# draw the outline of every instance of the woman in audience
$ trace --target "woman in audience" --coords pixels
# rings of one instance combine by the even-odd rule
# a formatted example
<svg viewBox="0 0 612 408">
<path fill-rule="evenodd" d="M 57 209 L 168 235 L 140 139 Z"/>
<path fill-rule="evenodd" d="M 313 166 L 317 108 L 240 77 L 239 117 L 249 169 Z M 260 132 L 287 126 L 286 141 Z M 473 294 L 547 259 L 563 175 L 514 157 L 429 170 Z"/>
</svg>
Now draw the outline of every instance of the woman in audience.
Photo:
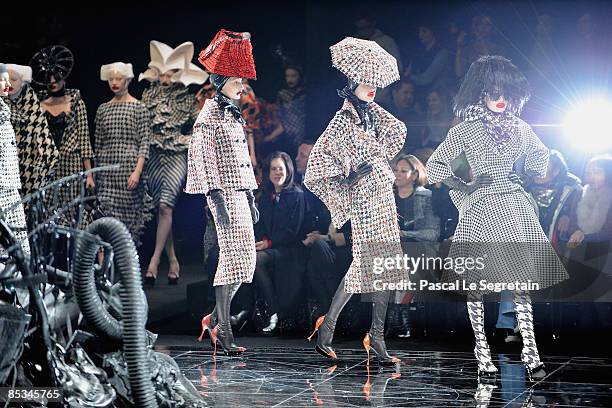
<svg viewBox="0 0 612 408">
<path fill-rule="evenodd" d="M 261 218 L 255 227 L 257 258 L 254 278 L 257 288 L 267 307 L 270 317 L 269 324 L 262 329 L 265 334 L 274 331 L 280 319 L 289 327 L 294 318 L 300 295 L 303 291 L 303 280 L 305 269 L 302 261 L 299 256 L 303 249 L 300 234 L 305 211 L 304 193 L 293 181 L 294 169 L 292 161 L 287 153 L 277 151 L 268 156 L 263 165 L 264 182 L 262 184 L 262 194 L 259 199 L 258 206 Z"/>
</svg>

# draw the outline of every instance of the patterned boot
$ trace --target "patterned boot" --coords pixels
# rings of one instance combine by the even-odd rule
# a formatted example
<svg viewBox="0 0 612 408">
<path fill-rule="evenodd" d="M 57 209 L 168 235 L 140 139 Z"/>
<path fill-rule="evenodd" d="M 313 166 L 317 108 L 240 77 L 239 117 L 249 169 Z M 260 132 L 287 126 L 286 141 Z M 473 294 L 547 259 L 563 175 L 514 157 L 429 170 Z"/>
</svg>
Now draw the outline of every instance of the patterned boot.
<svg viewBox="0 0 612 408">
<path fill-rule="evenodd" d="M 475 356 L 478 362 L 478 370 L 479 380 L 494 377 L 498 370 L 493 363 L 489 347 L 484 329 L 484 308 L 482 300 L 477 301 L 468 301 L 467 304 L 468 312 L 475 338 L 475 348 L 474 350 Z"/>
<path fill-rule="evenodd" d="M 532 307 L 529 292 L 515 292 L 514 297 L 516 316 L 520 332 L 523 339 L 523 347 L 521 355 L 521 359 L 526 367 L 530 382 L 540 380 L 546 376 L 543 363 L 541 362 L 537 348 L 534 332 Z"/>
</svg>

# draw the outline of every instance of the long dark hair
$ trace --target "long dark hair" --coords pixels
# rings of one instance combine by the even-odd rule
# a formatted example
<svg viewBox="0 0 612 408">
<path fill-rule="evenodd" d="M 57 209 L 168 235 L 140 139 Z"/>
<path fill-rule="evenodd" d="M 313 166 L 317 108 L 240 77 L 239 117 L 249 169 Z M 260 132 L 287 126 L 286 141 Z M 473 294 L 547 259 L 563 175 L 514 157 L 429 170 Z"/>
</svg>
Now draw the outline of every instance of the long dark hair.
<svg viewBox="0 0 612 408">
<path fill-rule="evenodd" d="M 263 165 L 262 176 L 262 180 L 263 190 L 267 192 L 274 192 L 275 188 L 269 178 L 271 165 L 272 160 L 277 159 L 282 159 L 285 165 L 286 169 L 286 178 L 283 184 L 283 189 L 290 187 L 294 185 L 294 168 L 292 160 L 288 154 L 284 152 L 280 151 L 275 151 L 266 157 Z"/>
<path fill-rule="evenodd" d="M 454 112 L 459 117 L 463 117 L 467 107 L 483 102 L 485 94 L 494 95 L 502 93 L 507 103 L 507 111 L 515 115 L 519 115 L 524 105 L 530 97 L 530 87 L 526 78 L 510 60 L 504 57 L 495 55 L 491 55 L 481 57 L 472 63 L 454 100 Z"/>
</svg>

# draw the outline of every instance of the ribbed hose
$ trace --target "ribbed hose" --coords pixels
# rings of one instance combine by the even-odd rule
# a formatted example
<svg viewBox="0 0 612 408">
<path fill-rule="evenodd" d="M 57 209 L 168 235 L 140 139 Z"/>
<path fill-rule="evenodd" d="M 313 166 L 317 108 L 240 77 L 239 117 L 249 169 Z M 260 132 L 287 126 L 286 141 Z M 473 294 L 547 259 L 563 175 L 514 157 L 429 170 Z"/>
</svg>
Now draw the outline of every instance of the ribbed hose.
<svg viewBox="0 0 612 408">
<path fill-rule="evenodd" d="M 145 326 L 147 315 L 147 305 L 142 288 L 142 283 L 138 256 L 134 243 L 126 226 L 115 218 L 105 217 L 95 221 L 87 227 L 87 232 L 98 236 L 111 245 L 115 255 L 115 267 L 119 275 L 121 284 L 120 295 L 123 311 L 123 320 L 120 322 L 113 318 L 103 305 L 96 291 L 92 265 L 99 248 L 99 238 L 94 240 L 83 237 L 77 238 L 74 274 L 75 295 L 85 318 L 97 330 L 115 339 L 122 339 L 132 396 L 137 407 L 158 407 L 156 399 L 147 357 L 146 336 Z"/>
</svg>

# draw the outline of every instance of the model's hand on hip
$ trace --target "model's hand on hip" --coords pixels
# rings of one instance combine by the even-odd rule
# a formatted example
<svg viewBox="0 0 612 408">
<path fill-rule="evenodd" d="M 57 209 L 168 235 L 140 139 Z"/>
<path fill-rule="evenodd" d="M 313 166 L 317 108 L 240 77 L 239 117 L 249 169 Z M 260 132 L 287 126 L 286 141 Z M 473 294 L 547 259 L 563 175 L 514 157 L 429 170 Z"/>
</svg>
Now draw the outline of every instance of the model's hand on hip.
<svg viewBox="0 0 612 408">
<path fill-rule="evenodd" d="M 467 184 L 467 193 L 470 194 L 477 190 L 477 189 L 491 185 L 493 183 L 493 179 L 490 175 L 486 174 L 482 174 L 477 176 L 476 177 L 472 182 L 468 183 Z"/>
</svg>

